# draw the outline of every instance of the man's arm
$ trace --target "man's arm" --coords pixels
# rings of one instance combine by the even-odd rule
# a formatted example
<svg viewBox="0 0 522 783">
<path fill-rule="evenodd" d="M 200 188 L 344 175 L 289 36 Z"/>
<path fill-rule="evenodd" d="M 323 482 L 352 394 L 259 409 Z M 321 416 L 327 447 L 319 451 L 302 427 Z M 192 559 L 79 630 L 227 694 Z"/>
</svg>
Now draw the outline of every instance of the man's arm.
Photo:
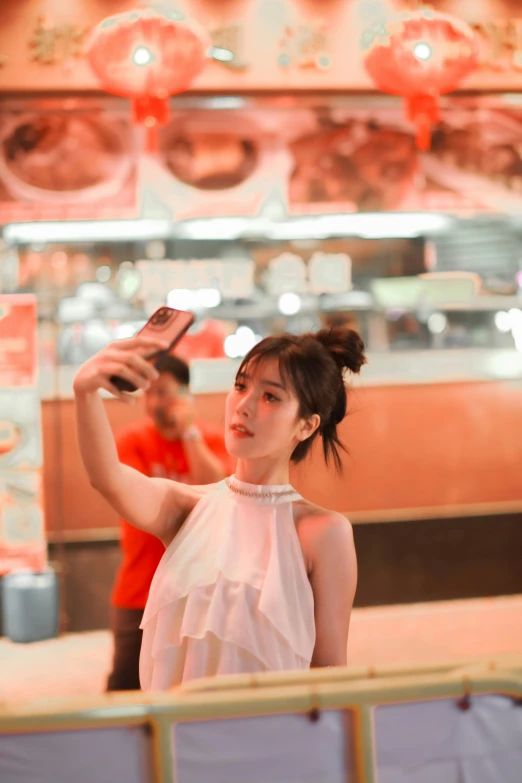
<svg viewBox="0 0 522 783">
<path fill-rule="evenodd" d="M 191 478 L 195 484 L 215 483 L 223 479 L 227 475 L 226 468 L 226 464 L 220 457 L 219 453 L 221 449 L 217 448 L 212 439 L 208 439 L 212 447 L 205 440 L 203 435 L 198 427 L 193 425 L 184 432 L 182 437 L 184 450 L 188 461 Z"/>
</svg>

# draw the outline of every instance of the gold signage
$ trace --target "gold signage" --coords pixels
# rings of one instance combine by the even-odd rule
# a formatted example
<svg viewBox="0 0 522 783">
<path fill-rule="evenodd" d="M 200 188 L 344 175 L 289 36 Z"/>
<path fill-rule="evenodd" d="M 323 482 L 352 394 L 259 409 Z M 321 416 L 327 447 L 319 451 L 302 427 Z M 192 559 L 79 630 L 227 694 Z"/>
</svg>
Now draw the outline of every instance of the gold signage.
<svg viewBox="0 0 522 783">
<path fill-rule="evenodd" d="M 238 23 L 234 23 L 209 30 L 213 46 L 211 53 L 212 59 L 225 67 L 235 70 L 245 70 L 248 66 L 245 58 L 244 43 L 244 27 Z"/>
<path fill-rule="evenodd" d="M 81 57 L 83 53 L 83 48 L 88 30 L 84 27 L 80 27 L 72 24 L 54 25 L 48 22 L 44 17 L 40 17 L 29 42 L 29 46 L 32 52 L 31 59 L 46 65 L 66 62 L 71 59 Z"/>
<path fill-rule="evenodd" d="M 320 70 L 329 70 L 332 65 L 332 59 L 329 49 L 327 38 L 327 27 L 323 23 L 313 25 L 305 25 L 289 26 L 285 28 L 280 42 L 280 53 L 278 59 L 279 66 L 287 68 L 295 65 L 300 68 L 314 68 Z"/>
</svg>

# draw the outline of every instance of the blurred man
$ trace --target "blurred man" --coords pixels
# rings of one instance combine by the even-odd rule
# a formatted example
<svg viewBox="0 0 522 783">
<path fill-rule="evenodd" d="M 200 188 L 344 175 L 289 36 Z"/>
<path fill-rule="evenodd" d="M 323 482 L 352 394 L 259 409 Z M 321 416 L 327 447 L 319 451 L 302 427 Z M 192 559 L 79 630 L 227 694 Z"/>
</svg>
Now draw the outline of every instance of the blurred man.
<svg viewBox="0 0 522 783">
<path fill-rule="evenodd" d="M 119 457 L 122 462 L 151 477 L 162 477 L 193 484 L 213 483 L 222 479 L 229 473 L 229 459 L 222 434 L 216 429 L 195 419 L 194 407 L 189 392 L 189 367 L 182 359 L 167 355 L 154 364 L 160 375 L 145 394 L 145 402 L 148 418 L 132 425 L 122 432 L 117 440 Z M 122 519 L 121 545 L 123 556 L 112 593 L 111 624 L 114 641 L 113 668 L 108 680 L 107 690 L 139 690 L 139 659 L 142 632 L 139 628 L 152 579 L 165 549 L 162 543 L 153 536 L 137 529 Z"/>
</svg>

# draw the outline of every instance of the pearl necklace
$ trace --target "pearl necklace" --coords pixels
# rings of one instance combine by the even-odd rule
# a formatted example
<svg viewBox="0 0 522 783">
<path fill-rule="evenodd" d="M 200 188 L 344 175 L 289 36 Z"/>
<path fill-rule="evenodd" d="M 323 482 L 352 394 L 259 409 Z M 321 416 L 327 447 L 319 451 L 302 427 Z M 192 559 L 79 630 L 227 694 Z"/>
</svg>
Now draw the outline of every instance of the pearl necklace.
<svg viewBox="0 0 522 783">
<path fill-rule="evenodd" d="M 258 492 L 245 490 L 237 487 L 232 484 L 229 478 L 225 478 L 225 485 L 233 492 L 243 496 L 257 498 L 277 498 L 296 494 L 296 490 L 292 489 L 281 491 Z"/>
</svg>

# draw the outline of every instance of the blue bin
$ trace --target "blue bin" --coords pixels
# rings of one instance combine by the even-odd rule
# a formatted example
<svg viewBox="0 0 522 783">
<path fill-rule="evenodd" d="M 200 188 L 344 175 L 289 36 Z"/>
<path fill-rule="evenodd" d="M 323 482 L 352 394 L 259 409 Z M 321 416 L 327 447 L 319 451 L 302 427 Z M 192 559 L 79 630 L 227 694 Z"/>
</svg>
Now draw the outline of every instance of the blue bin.
<svg viewBox="0 0 522 783">
<path fill-rule="evenodd" d="M 53 638 L 58 635 L 59 610 L 59 583 L 55 571 L 48 569 L 41 572 L 35 572 L 28 570 L 22 570 L 10 573 L 3 577 L 1 586 L 3 635 L 17 643 L 29 643 Z"/>
</svg>

